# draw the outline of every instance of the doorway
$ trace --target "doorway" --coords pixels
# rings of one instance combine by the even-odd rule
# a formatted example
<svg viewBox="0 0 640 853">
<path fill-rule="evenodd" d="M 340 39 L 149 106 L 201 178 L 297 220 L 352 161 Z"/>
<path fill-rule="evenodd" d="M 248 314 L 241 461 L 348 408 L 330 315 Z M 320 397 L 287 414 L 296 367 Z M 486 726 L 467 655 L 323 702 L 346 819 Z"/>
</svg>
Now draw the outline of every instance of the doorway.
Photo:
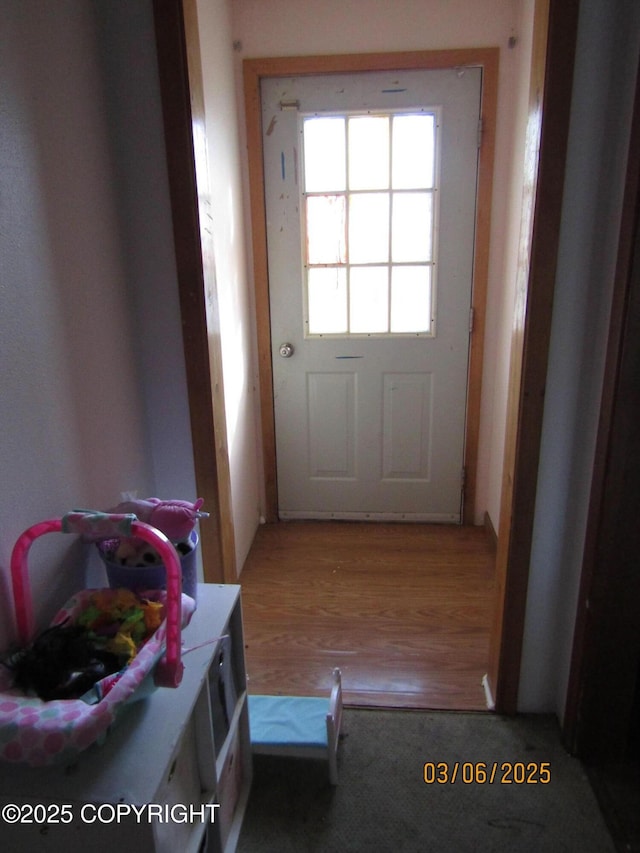
<svg viewBox="0 0 640 853">
<path fill-rule="evenodd" d="M 473 288 L 465 311 L 465 323 L 468 341 L 469 306 L 474 312 L 474 333 L 469 341 L 468 372 L 464 389 L 468 392 L 464 463 L 466 478 L 463 522 L 472 523 L 475 494 L 485 309 L 488 268 L 490 218 L 497 102 L 498 48 L 374 56 L 363 57 L 352 56 L 288 59 L 246 60 L 244 64 L 248 130 L 250 179 L 252 190 L 252 222 L 258 337 L 263 438 L 267 500 L 266 521 L 276 522 L 278 518 L 278 480 L 276 468 L 276 438 L 274 408 L 273 348 L 286 341 L 272 338 L 269 319 L 271 312 L 267 228 L 263 190 L 265 183 L 263 148 L 263 122 L 260 101 L 261 82 L 267 78 L 287 78 L 319 74 L 337 76 L 365 71 L 372 73 L 452 70 L 455 77 L 460 73 L 480 73 L 482 81 L 479 110 L 482 126 L 481 147 L 477 146 L 479 125 L 476 114 L 473 131 L 475 163 L 477 170 L 477 218 L 475 205 L 472 214 L 474 233 L 472 272 Z M 467 680 L 473 699 L 442 699 L 443 690 L 439 700 L 423 697 L 422 702 L 444 701 L 443 707 L 454 707 L 464 701 L 474 703 L 473 707 L 487 707 L 481 681 L 482 673 L 477 673 Z M 491 576 L 483 578 L 483 595 L 491 592 Z M 488 547 L 484 531 L 476 528 L 473 532 L 483 540 L 483 547 Z M 387 578 L 393 578 L 393 563 L 386 563 Z M 465 528 L 455 527 L 453 533 L 465 536 Z M 488 660 L 488 649 L 484 650 L 482 668 Z M 403 530 L 415 532 L 412 525 L 402 525 Z M 251 579 L 246 574 L 242 583 L 249 584 Z M 422 576 L 423 591 L 429 580 Z M 387 701 L 393 702 L 395 697 L 390 691 Z M 479 628 L 490 633 L 490 625 Z M 458 659 L 464 659 L 464 652 L 459 652 Z M 264 528 L 259 531 L 259 538 L 264 535 Z M 376 701 L 382 701 L 380 692 Z"/>
<path fill-rule="evenodd" d="M 461 522 L 464 478 L 464 450 L 472 289 L 482 68 L 468 67 L 263 78 L 261 82 L 264 166 L 279 517 Z"/>
<path fill-rule="evenodd" d="M 482 368 L 489 247 L 489 229 L 491 206 L 497 102 L 498 48 L 483 48 L 419 53 L 358 56 L 337 56 L 244 60 L 244 73 L 250 183 L 252 187 L 252 222 L 257 331 L 260 371 L 260 390 L 266 506 L 265 517 L 270 522 L 278 520 L 278 482 L 272 350 L 287 341 L 272 340 L 270 320 L 271 310 L 271 285 L 269 273 L 267 221 L 264 196 L 265 180 L 261 99 L 262 80 L 273 78 L 295 78 L 313 75 L 337 75 L 359 73 L 410 73 L 455 69 L 454 73 L 463 75 L 466 69 L 482 69 L 482 86 L 479 111 L 482 128 L 482 143 L 477 151 L 477 212 L 473 242 L 472 276 L 473 286 L 464 321 L 468 335 L 470 311 L 473 316 L 473 333 L 469 342 L 466 409 L 466 430 L 463 434 L 462 470 L 458 470 L 457 481 L 458 490 L 464 475 L 464 505 L 462 521 L 472 524 L 476 485 Z M 478 124 L 475 120 L 473 138 L 477 140 Z M 418 391 L 424 399 L 425 392 L 422 386 Z"/>
<path fill-rule="evenodd" d="M 558 239 L 558 213 L 561 197 L 577 16 L 577 4 L 554 4 L 551 17 L 547 0 L 536 0 L 530 102 L 531 125 L 523 202 L 521 282 L 513 331 L 505 467 L 498 558 L 499 577 L 496 590 L 490 677 L 496 711 L 515 712 L 517 696 L 543 399 L 543 383 Z M 216 332 L 215 277 L 205 274 L 198 222 L 198 194 L 193 159 L 192 111 L 203 95 L 198 48 L 193 28 L 185 38 L 185 17 L 193 18 L 193 1 L 153 2 L 178 269 L 198 489 L 218 526 L 209 525 L 212 536 L 202 542 L 205 577 L 210 583 L 234 580 L 227 531 L 233 531 L 227 470 L 216 452 L 225 443 L 209 425 L 224 410 L 212 405 L 212 388 L 217 392 L 220 375 L 219 336 Z M 476 50 L 404 55 L 407 66 L 449 67 L 471 61 L 479 62 L 495 83 L 485 91 L 496 93 L 498 50 Z M 264 245 L 266 233 L 259 223 L 253 235 L 259 350 L 269 353 L 269 333 L 263 322 L 269 313 Z M 261 375 L 269 379 L 260 386 L 265 442 L 266 512 L 275 511 L 276 478 L 267 460 L 274 459 L 270 363 L 260 362 Z M 255 147 L 259 125 L 253 114 L 260 76 L 286 73 L 291 59 L 264 59 L 245 79 L 245 99 L 248 106 L 248 136 Z M 331 68 L 340 60 L 348 71 L 370 68 L 372 55 L 329 58 Z M 261 165 L 250 161 L 252 208 L 261 206 Z M 480 322 L 472 341 L 470 363 L 470 400 L 480 383 L 473 382 L 476 349 L 480 349 L 484 331 Z M 481 168 L 478 195 L 480 211 L 493 190 Z M 318 57 L 299 57 L 301 73 L 317 73 Z M 465 458 L 477 455 L 478 435 L 468 431 Z M 488 257 L 476 252 L 475 267 L 486 275 Z M 467 477 L 468 507 L 475 490 L 472 466 Z M 486 128 L 481 163 L 493 146 Z M 398 68 L 398 59 L 388 54 L 385 67 Z M 488 229 L 488 220 L 481 217 L 477 230 Z M 187 64 L 187 48 L 197 54 Z M 486 108 L 495 115 L 495 101 Z M 322 58 L 320 71 L 325 70 L 327 59 Z M 211 453 L 213 431 L 216 455 Z M 475 275 L 476 286 L 484 276 Z"/>
</svg>

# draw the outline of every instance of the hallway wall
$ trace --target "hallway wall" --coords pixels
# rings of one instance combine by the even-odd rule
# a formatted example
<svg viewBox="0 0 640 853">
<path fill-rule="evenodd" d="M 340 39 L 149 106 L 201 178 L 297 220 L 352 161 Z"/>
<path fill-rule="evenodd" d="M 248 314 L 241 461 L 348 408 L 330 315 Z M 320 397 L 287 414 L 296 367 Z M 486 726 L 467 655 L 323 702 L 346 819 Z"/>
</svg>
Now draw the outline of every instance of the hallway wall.
<svg viewBox="0 0 640 853">
<path fill-rule="evenodd" d="M 259 454 L 258 439 L 259 417 L 256 366 L 254 350 L 255 326 L 252 292 L 247 276 L 240 151 L 231 26 L 231 3 L 227 0 L 198 0 L 197 6 L 206 119 L 207 151 L 212 194 L 211 225 L 214 240 L 216 281 L 219 304 L 225 407 L 237 570 L 241 570 L 252 542 L 261 512 L 261 475 L 258 463 Z"/>
<path fill-rule="evenodd" d="M 562 719 L 571 658 L 578 588 L 580 582 L 605 359 L 612 288 L 617 256 L 622 197 L 627 163 L 631 114 L 640 50 L 640 5 L 625 0 L 581 0 L 561 229 L 550 347 L 522 662 L 519 708 L 526 711 L 554 710 Z"/>
<path fill-rule="evenodd" d="M 232 3 L 237 85 L 242 93 L 241 59 L 251 57 L 425 50 L 478 46 L 499 46 L 500 66 L 496 159 L 492 219 L 477 494 L 474 514 L 476 523 L 482 523 L 487 510 L 496 529 L 499 522 L 511 322 L 515 284 L 520 215 L 523 154 L 533 9 L 533 0 L 456 0 L 446 3 L 435 0 L 407 0 L 392 7 L 372 0 L 352 0 L 348 3 L 331 0 L 319 4 L 306 0 L 236 0 Z"/>
<path fill-rule="evenodd" d="M 98 0 L 60 0 L 54 4 L 23 0 L 18 3 L 0 3 L 0 299 L 0 472 L 0 649 L 5 649 L 14 632 L 8 567 L 11 550 L 19 534 L 32 524 L 78 507 L 106 508 L 118 502 L 122 491 L 137 490 L 140 497 L 159 492 L 162 497 L 195 498 L 195 489 L 161 117 L 150 2 L 106 5 Z M 91 548 L 54 535 L 37 542 L 30 556 L 36 616 L 45 623 L 70 593 L 85 586 L 105 584 L 104 574 Z"/>
</svg>

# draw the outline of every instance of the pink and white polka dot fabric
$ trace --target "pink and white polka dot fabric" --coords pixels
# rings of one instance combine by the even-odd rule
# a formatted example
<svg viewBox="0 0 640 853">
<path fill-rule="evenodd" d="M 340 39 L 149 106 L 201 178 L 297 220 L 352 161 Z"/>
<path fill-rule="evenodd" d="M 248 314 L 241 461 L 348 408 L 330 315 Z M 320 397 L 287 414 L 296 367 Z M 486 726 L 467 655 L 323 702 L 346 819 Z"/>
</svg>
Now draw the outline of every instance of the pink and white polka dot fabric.
<svg viewBox="0 0 640 853">
<path fill-rule="evenodd" d="M 145 678 L 152 673 L 163 653 L 166 636 L 166 620 L 145 644 L 105 696 L 96 704 L 90 705 L 81 699 L 44 701 L 37 697 L 25 696 L 22 691 L 11 686 L 12 675 L 6 668 L 0 668 L 0 760 L 24 763 L 34 766 L 42 766 L 56 762 L 72 761 L 84 749 L 105 737 L 119 710 L 124 704 L 137 698 L 136 693 Z M 59 624 L 69 618 L 73 619 L 88 606 L 92 590 L 83 590 L 73 597 L 55 617 L 52 624 Z M 195 602 L 190 597 L 182 595 L 182 624 L 187 624 L 195 609 Z M 157 601 L 165 601 L 166 592 L 152 590 L 144 593 L 144 597 Z"/>
</svg>

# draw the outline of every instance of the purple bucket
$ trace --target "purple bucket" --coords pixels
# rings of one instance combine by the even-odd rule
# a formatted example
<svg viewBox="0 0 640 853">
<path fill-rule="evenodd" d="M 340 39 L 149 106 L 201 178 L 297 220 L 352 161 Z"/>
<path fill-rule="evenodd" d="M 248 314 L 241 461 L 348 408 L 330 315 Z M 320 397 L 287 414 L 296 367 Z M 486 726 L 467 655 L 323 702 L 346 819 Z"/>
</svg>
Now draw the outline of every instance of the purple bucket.
<svg viewBox="0 0 640 853">
<path fill-rule="evenodd" d="M 98 543 L 98 552 L 105 566 L 110 588 L 125 588 L 135 591 L 150 589 L 166 589 L 166 570 L 164 564 L 156 564 L 145 566 L 131 566 L 123 565 L 110 559 L 110 555 L 117 546 L 117 539 Z M 177 546 L 182 573 L 182 592 L 197 601 L 197 568 L 196 551 L 198 543 L 198 536 L 195 530 L 190 533 L 187 542 L 192 548 L 185 554 L 180 554 L 181 542 Z"/>
</svg>

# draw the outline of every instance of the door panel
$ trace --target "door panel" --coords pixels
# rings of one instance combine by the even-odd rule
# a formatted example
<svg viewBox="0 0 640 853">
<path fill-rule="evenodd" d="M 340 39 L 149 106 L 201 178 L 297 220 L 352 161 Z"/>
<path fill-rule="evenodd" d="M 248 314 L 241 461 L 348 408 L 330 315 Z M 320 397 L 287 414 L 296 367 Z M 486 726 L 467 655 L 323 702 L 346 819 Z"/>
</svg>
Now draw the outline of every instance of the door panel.
<svg viewBox="0 0 640 853">
<path fill-rule="evenodd" d="M 458 522 L 461 510 L 476 192 L 481 69 L 465 69 L 267 79 L 262 81 L 263 135 L 279 506 L 280 517 L 398 518 Z M 300 114 L 351 111 L 408 111 L 433 107 L 438 118 L 436 245 L 431 328 L 427 334 L 377 335 L 310 335 L 306 326 L 305 257 L 301 186 L 304 165 L 300 126 Z M 278 352 L 285 341 L 293 345 L 293 356 L 283 359 Z M 353 300 L 360 293 L 354 285 Z"/>
<path fill-rule="evenodd" d="M 431 423 L 432 401 L 432 375 L 427 373 L 417 374 L 387 374 L 383 375 L 383 446 L 382 450 L 383 466 L 382 476 L 386 480 L 402 480 L 407 479 L 429 481 L 431 466 Z"/>
<path fill-rule="evenodd" d="M 356 414 L 355 373 L 317 373 L 309 372 L 307 376 L 307 422 L 309 426 L 309 476 L 314 479 L 355 478 L 355 430 Z M 326 418 L 326 411 L 331 413 L 330 419 Z"/>
</svg>

